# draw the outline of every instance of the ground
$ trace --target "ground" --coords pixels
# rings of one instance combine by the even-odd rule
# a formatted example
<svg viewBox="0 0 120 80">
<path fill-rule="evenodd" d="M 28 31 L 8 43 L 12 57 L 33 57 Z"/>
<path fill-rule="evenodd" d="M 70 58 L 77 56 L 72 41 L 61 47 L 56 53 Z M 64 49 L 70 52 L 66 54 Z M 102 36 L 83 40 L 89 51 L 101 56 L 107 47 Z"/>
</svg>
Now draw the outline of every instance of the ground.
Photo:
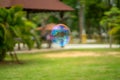
<svg viewBox="0 0 120 80">
<path fill-rule="evenodd" d="M 0 64 L 0 79 L 5 80 L 119 80 L 120 78 L 120 70 L 119 66 L 120 62 L 120 50 L 119 48 L 115 49 L 104 49 L 105 48 L 101 49 L 61 49 L 47 49 L 27 51 L 29 52 L 27 54 L 26 52 L 18 54 L 19 59 L 23 62 L 23 64 L 9 63 L 10 62 Z M 10 56 L 7 56 L 6 60 L 9 61 L 11 60 Z"/>
<path fill-rule="evenodd" d="M 114 52 L 116 51 L 112 52 L 110 52 L 104 53 L 103 51 L 102 55 L 99 51 L 98 53 L 90 51 L 87 52 L 87 51 L 82 52 L 78 51 L 68 51 L 66 52 L 62 52 L 59 54 L 54 53 L 48 54 L 44 54 L 44 57 L 54 58 L 58 58 L 69 57 L 80 57 L 84 56 L 82 57 L 87 56 L 104 56 L 108 55 L 106 56 L 110 55 L 118 57 L 120 57 L 120 52 Z"/>
</svg>

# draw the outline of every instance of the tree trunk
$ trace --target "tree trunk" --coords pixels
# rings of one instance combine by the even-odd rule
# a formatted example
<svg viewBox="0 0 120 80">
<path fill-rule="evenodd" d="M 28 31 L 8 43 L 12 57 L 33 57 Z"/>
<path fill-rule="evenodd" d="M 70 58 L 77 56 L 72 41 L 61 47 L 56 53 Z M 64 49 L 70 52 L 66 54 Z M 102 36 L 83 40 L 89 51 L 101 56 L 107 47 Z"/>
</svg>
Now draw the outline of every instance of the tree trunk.
<svg viewBox="0 0 120 80">
<path fill-rule="evenodd" d="M 109 43 L 111 49 L 112 47 L 112 36 L 110 34 L 109 39 Z"/>
<path fill-rule="evenodd" d="M 120 10 L 120 0 L 117 0 L 117 6 Z"/>
<path fill-rule="evenodd" d="M 1 50 L 0 51 L 0 62 L 3 61 L 6 55 L 6 51 L 7 50 L 3 49 Z"/>
<path fill-rule="evenodd" d="M 85 22 L 84 17 L 84 11 L 85 5 L 84 4 L 80 4 L 82 5 L 78 7 L 80 7 L 78 12 L 79 20 L 78 25 L 79 23 L 79 28 L 80 34 L 79 32 L 80 36 L 79 34 L 80 38 L 80 42 L 82 43 L 85 42 L 84 39 L 85 38 L 87 38 L 85 36 L 86 34 L 84 29 L 85 25 L 85 24 L 84 20 Z"/>
</svg>

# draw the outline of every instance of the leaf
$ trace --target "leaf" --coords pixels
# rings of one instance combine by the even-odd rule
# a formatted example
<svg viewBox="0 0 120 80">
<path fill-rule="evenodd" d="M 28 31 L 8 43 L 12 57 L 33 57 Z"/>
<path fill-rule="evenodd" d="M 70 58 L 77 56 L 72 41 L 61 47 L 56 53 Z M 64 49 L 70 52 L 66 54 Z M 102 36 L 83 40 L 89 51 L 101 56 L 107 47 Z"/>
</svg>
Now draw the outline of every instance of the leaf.
<svg viewBox="0 0 120 80">
<path fill-rule="evenodd" d="M 13 34 L 11 34 L 15 36 L 13 37 L 20 37 L 22 34 L 20 28 L 19 30 L 19 26 L 14 26 L 16 27 L 10 27 L 11 31 Z"/>
<path fill-rule="evenodd" d="M 120 34 L 120 24 L 119 26 L 112 28 L 109 32 L 109 34 L 114 35 L 115 35 L 119 32 Z"/>
<path fill-rule="evenodd" d="M 7 30 L 4 25 L 0 23 L 0 36 L 3 43 L 5 43 L 3 42 L 7 39 L 5 39 Z"/>
</svg>

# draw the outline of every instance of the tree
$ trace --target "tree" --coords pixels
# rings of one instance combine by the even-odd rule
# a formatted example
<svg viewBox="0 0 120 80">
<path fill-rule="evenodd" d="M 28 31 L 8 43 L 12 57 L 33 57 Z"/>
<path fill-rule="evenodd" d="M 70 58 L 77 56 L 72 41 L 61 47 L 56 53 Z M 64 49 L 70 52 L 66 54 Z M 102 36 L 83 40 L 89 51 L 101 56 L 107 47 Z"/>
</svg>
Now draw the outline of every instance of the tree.
<svg viewBox="0 0 120 80">
<path fill-rule="evenodd" d="M 105 12 L 105 15 L 101 21 L 100 24 L 108 28 L 109 38 L 110 43 L 110 47 L 112 47 L 112 38 L 116 40 L 118 44 L 119 43 L 120 45 L 120 34 L 119 36 L 120 32 L 120 10 L 116 7 L 112 7 L 110 10 L 110 11 Z"/>
<path fill-rule="evenodd" d="M 23 8 L 16 6 L 11 7 L 13 8 L 8 9 L 4 8 L 0 8 L 0 45 L 1 43 L 0 50 L 0 61 L 4 60 L 6 53 L 7 52 L 9 51 L 12 58 L 14 56 L 16 59 L 17 61 L 17 57 L 16 54 L 14 55 L 11 53 L 14 51 L 14 47 L 17 41 L 16 42 L 16 38 L 18 38 L 22 40 L 22 42 L 26 43 L 30 50 L 32 48 L 33 44 L 34 41 L 32 40 L 33 34 L 34 33 L 30 31 L 36 26 L 34 24 L 26 19 L 25 16 L 26 13 L 21 9 Z"/>
<path fill-rule="evenodd" d="M 86 32 L 86 33 L 88 36 L 88 38 L 92 38 L 93 33 L 95 32 L 100 35 L 101 33 L 101 26 L 99 25 L 99 21 L 100 21 L 102 16 L 104 15 L 104 11 L 108 10 L 109 8 L 110 7 L 106 5 L 106 3 L 101 0 L 71 0 L 68 2 L 67 0 L 63 0 L 65 3 L 71 6 L 76 10 L 72 12 L 70 12 L 71 14 L 70 13 L 70 18 L 67 20 L 65 20 L 70 22 L 65 22 L 70 25 L 71 30 L 76 30 L 80 32 L 81 35 L 82 31 L 82 28 L 84 28 Z"/>
</svg>

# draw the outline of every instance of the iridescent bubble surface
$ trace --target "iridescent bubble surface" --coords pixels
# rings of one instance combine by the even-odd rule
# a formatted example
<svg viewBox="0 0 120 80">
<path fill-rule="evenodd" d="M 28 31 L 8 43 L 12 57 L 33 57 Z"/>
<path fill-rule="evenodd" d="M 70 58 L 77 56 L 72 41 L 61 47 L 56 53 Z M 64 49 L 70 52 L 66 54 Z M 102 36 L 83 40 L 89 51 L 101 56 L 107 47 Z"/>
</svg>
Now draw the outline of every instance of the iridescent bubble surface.
<svg viewBox="0 0 120 80">
<path fill-rule="evenodd" d="M 52 38 L 52 42 L 57 44 L 61 46 L 62 47 L 66 45 L 69 41 L 70 36 L 69 38 L 70 31 L 69 28 L 64 25 L 60 24 L 59 26 L 59 24 L 57 25 L 53 28 L 51 32 Z"/>
</svg>

